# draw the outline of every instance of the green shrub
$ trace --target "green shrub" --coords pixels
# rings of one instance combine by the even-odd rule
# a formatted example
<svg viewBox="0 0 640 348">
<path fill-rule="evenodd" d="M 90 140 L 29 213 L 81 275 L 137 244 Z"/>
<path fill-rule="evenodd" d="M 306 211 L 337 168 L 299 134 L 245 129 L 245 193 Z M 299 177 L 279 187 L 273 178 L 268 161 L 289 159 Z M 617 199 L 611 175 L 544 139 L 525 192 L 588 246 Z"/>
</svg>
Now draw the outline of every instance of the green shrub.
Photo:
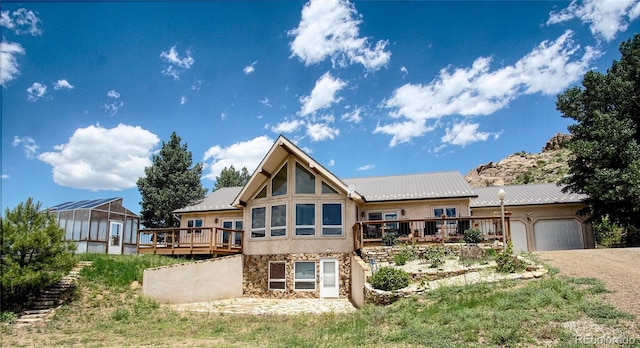
<svg viewBox="0 0 640 348">
<path fill-rule="evenodd" d="M 387 233 L 383 236 L 382 241 L 382 245 L 385 246 L 393 246 L 397 244 L 397 238 L 396 234 L 392 233 Z"/>
<path fill-rule="evenodd" d="M 599 222 L 593 224 L 593 229 L 596 241 L 598 247 L 608 248 L 624 246 L 624 228 L 610 221 L 608 216 L 604 216 Z"/>
<path fill-rule="evenodd" d="M 375 272 L 371 277 L 369 283 L 376 289 L 388 291 L 392 291 L 400 289 L 408 286 L 409 282 L 409 275 L 406 271 L 399 269 L 388 267 L 382 267 Z"/>
<path fill-rule="evenodd" d="M 443 245 L 436 245 L 432 246 L 428 246 L 423 256 L 426 261 L 432 265 L 429 267 L 434 268 L 438 267 L 444 263 L 445 251 Z"/>
<path fill-rule="evenodd" d="M 10 324 L 14 322 L 17 317 L 18 316 L 14 313 L 10 311 L 4 311 L 0 312 L 0 323 L 6 323 Z"/>
<path fill-rule="evenodd" d="M 507 244 L 506 250 L 497 254 L 495 261 L 497 265 L 496 270 L 502 273 L 514 273 L 517 271 L 523 270 L 525 267 L 524 263 L 514 255 L 513 250 L 513 245 L 510 240 Z"/>
<path fill-rule="evenodd" d="M 483 235 L 479 228 L 471 228 L 464 231 L 464 236 L 463 238 L 466 243 L 474 244 L 482 242 L 483 238 Z"/>
<path fill-rule="evenodd" d="M 395 254 L 394 256 L 394 260 L 395 264 L 400 266 L 405 265 L 407 261 L 411 259 L 412 254 L 410 250 L 403 249 Z"/>
</svg>

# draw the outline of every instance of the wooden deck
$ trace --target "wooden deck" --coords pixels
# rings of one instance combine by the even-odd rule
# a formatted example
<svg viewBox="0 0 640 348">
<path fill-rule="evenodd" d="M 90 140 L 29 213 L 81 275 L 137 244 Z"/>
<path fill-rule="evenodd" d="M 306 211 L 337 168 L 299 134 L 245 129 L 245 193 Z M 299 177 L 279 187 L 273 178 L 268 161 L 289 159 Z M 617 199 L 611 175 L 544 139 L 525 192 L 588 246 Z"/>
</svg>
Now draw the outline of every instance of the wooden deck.
<svg viewBox="0 0 640 348">
<path fill-rule="evenodd" d="M 139 254 L 178 255 L 207 255 L 220 256 L 238 254 L 242 253 L 242 239 L 243 231 L 230 229 L 203 227 L 195 228 L 176 228 L 142 229 L 138 230 L 138 239 L 137 250 Z"/>
<path fill-rule="evenodd" d="M 354 238 L 354 249 L 358 250 L 367 246 L 380 246 L 385 236 L 389 234 L 396 235 L 398 243 L 413 243 L 428 244 L 458 242 L 462 241 L 465 231 L 471 228 L 476 228 L 480 230 L 485 241 L 503 240 L 503 230 L 500 216 L 478 217 L 435 218 L 369 221 L 360 221 L 353 226 Z M 506 239 L 510 241 L 509 217 L 505 215 Z"/>
</svg>

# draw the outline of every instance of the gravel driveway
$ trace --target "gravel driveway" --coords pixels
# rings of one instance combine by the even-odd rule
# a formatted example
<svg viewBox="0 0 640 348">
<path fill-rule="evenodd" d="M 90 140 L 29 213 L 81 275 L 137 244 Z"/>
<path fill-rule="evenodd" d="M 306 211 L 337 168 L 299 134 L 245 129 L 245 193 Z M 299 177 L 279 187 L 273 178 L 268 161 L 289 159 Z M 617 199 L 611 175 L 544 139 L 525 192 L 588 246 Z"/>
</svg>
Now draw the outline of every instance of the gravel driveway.
<svg viewBox="0 0 640 348">
<path fill-rule="evenodd" d="M 640 322 L 640 248 L 626 248 L 624 249 L 590 249 L 536 252 L 542 262 L 558 269 L 560 274 L 568 276 L 596 278 L 601 280 L 606 284 L 606 288 L 614 292 L 604 296 L 608 302 L 618 308 L 636 316 L 636 322 Z"/>
</svg>

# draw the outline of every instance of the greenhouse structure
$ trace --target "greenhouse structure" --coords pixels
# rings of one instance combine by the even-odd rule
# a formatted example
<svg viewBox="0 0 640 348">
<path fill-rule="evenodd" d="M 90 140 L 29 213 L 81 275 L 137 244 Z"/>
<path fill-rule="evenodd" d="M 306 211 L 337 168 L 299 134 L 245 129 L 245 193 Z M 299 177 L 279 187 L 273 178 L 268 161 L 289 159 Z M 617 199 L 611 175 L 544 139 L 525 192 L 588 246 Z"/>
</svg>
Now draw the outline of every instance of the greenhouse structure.
<svg viewBox="0 0 640 348">
<path fill-rule="evenodd" d="M 139 227 L 139 217 L 134 213 L 123 206 L 123 198 L 110 198 L 106 199 L 83 200 L 67 202 L 53 206 L 48 209 L 50 213 L 55 215 L 59 225 L 65 230 L 65 240 L 70 240 L 75 242 L 77 246 L 77 253 L 133 254 L 137 252 L 136 248 L 137 240 L 137 231 Z"/>
</svg>

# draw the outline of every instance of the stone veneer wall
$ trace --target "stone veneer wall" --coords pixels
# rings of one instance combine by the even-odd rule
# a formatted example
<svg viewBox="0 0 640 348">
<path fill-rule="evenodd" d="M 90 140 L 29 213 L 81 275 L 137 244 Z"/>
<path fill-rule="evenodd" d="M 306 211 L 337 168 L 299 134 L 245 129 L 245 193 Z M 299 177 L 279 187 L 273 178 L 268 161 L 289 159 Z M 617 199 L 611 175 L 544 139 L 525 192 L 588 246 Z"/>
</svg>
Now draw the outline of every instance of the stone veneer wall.
<svg viewBox="0 0 640 348">
<path fill-rule="evenodd" d="M 314 254 L 298 253 L 296 254 L 247 255 L 244 255 L 243 280 L 243 296 L 251 297 L 272 298 L 319 298 L 320 294 L 319 273 L 320 275 L 320 259 L 331 258 L 338 260 L 339 278 L 339 298 L 350 298 L 351 279 L 350 264 L 351 262 L 349 253 L 326 253 Z M 294 263 L 297 261 L 316 261 L 316 289 L 312 291 L 302 290 L 294 290 Z M 268 290 L 269 261 L 285 261 L 286 279 L 286 290 Z"/>
</svg>

